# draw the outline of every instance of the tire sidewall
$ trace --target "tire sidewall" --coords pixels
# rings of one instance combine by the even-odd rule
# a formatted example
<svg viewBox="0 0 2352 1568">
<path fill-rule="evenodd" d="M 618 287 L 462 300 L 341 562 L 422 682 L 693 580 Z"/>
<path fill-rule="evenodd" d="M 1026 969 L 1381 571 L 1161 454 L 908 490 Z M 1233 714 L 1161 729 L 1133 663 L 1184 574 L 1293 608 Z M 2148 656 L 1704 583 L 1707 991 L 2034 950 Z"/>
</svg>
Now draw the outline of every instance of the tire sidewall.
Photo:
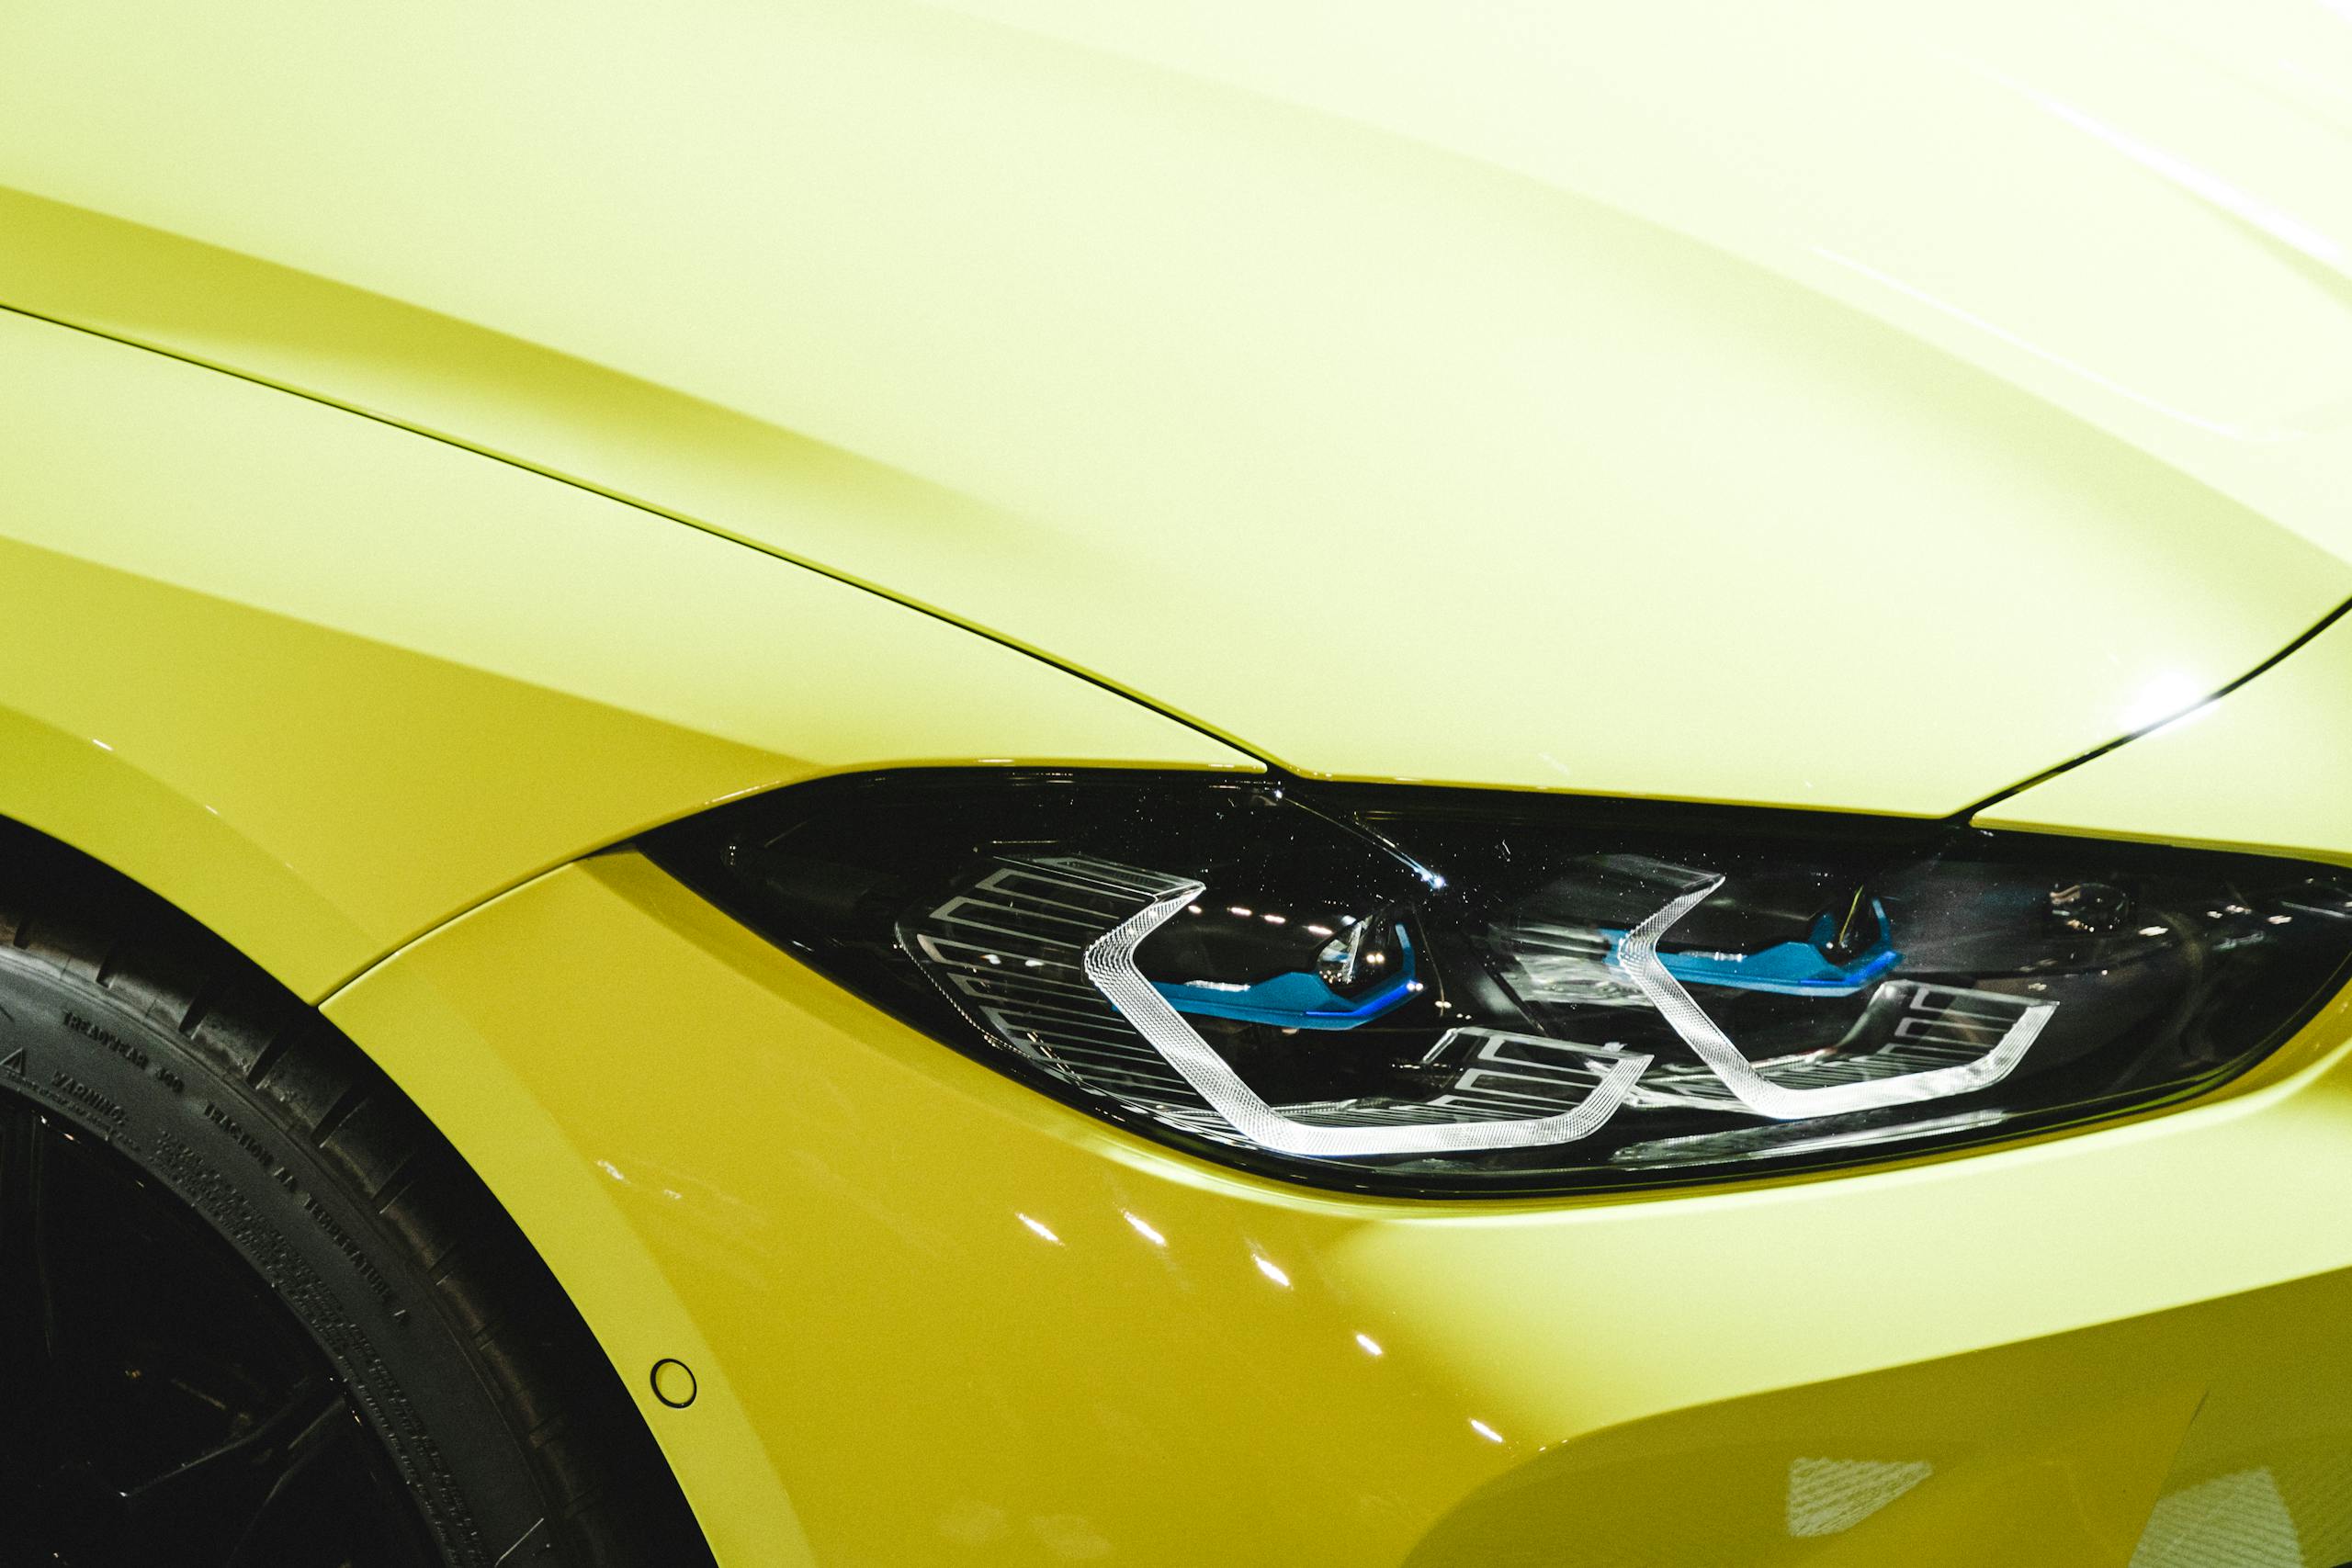
<svg viewBox="0 0 2352 1568">
<path fill-rule="evenodd" d="M 534 1470 L 473 1367 L 460 1329 L 443 1315 L 433 1287 L 364 1197 L 264 1095 L 225 1070 L 172 1027 L 97 984 L 24 951 L 0 947 L 0 1093 L 21 1097 L 73 1130 L 109 1146 L 195 1212 L 252 1267 L 329 1358 L 407 1487 L 446 1561 L 458 1568 L 495 1568 L 552 1549 Z"/>
</svg>

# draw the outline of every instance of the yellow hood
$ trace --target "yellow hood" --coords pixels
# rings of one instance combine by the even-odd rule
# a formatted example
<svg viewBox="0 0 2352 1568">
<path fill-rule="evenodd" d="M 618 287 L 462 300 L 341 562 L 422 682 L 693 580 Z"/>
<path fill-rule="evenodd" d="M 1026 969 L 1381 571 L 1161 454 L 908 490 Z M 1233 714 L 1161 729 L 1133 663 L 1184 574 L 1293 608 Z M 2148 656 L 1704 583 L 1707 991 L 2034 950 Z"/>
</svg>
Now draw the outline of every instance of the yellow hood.
<svg viewBox="0 0 2352 1568">
<path fill-rule="evenodd" d="M 667 4 L 154 6 L 83 0 L 12 10 L 0 52 L 0 303 L 220 365 L 498 454 L 854 580 L 1062 662 L 1302 773 L 1935 814 L 1953 810 L 2188 705 L 2259 663 L 2352 592 L 2352 18 L 2312 5 L 2109 11 L 2092 0 L 1945 8 L 1266 3 Z"/>
</svg>

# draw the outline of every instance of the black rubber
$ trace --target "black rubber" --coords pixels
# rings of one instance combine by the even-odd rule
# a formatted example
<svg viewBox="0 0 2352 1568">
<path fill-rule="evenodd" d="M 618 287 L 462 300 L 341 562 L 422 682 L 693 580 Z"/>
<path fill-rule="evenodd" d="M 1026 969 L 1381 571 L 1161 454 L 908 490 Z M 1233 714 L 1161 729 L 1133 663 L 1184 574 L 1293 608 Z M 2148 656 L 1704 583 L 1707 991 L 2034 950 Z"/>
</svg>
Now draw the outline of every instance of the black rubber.
<svg viewBox="0 0 2352 1568">
<path fill-rule="evenodd" d="M 322 1352 L 337 1397 L 347 1399 L 441 1562 L 464 1568 L 686 1568 L 711 1559 L 650 1434 L 607 1359 L 510 1217 L 400 1090 L 317 1013 L 183 916 L 75 853 L 0 822 L 0 1111 L 76 1149 L 100 1143 L 225 1241 Z M 31 1487 L 46 1437 L 25 1428 L 20 1404 L 0 1486 Z M 109 1223 L 46 1244 L 86 1272 L 125 1242 Z M 106 1408 L 103 1370 L 74 1374 L 91 1382 L 89 1409 Z M 0 1292 L 28 1285 L 21 1261 Z M 0 1520 L 24 1500 L 0 1495 Z M 127 1289 L 171 1289 L 162 1278 Z"/>
</svg>

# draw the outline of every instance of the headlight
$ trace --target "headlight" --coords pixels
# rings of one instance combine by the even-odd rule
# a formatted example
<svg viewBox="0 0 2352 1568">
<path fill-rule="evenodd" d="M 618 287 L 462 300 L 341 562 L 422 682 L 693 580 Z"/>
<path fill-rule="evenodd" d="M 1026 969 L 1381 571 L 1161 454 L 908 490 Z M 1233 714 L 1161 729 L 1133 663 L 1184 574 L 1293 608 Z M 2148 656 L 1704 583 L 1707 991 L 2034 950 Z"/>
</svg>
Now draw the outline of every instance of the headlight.
<svg viewBox="0 0 2352 1568">
<path fill-rule="evenodd" d="M 2312 1015 L 2352 953 L 2352 880 L 2310 863 L 1921 824 L 1395 787 L 1310 785 L 1125 773 L 941 773 L 829 780 L 739 804 L 658 834 L 649 847 L 673 873 L 857 993 L 973 1056 L 1098 1114 L 1213 1157 L 1329 1185 L 1430 1192 L 1544 1190 L 1750 1174 L 1764 1166 L 1838 1164 L 2084 1121 L 2203 1090 L 2260 1058 Z"/>
</svg>

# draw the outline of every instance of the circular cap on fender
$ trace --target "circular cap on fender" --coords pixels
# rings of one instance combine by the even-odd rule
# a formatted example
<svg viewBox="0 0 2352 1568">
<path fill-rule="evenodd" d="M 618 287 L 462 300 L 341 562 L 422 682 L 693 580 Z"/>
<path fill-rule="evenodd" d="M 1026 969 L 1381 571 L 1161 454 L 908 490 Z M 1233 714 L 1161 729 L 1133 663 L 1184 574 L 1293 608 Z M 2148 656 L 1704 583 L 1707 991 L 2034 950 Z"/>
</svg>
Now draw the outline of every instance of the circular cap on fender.
<svg viewBox="0 0 2352 1568">
<path fill-rule="evenodd" d="M 651 1371 L 651 1386 L 656 1396 L 663 1404 L 675 1408 L 683 1408 L 692 1404 L 697 1393 L 697 1384 L 694 1372 L 683 1362 L 673 1359 L 662 1359 L 655 1363 Z"/>
</svg>

